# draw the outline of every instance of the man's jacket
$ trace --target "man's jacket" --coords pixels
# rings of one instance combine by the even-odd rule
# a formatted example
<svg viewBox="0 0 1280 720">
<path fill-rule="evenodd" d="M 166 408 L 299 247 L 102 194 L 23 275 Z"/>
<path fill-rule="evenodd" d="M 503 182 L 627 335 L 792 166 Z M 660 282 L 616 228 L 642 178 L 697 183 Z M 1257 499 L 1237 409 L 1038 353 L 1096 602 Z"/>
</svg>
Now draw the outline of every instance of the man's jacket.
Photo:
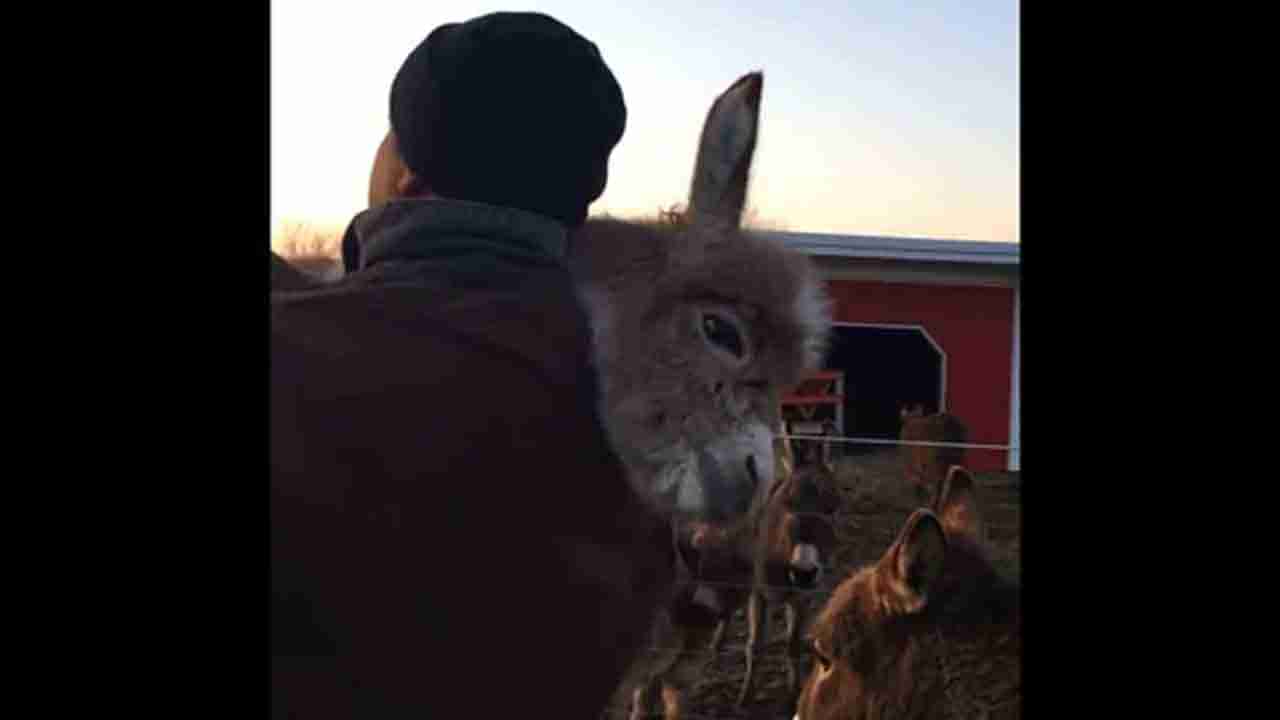
<svg viewBox="0 0 1280 720">
<path fill-rule="evenodd" d="M 555 221 L 521 211 L 437 199 L 395 202 L 359 215 L 347 234 L 356 254 L 352 271 L 336 284 L 309 291 L 272 293 L 270 329 L 270 412 L 273 717 L 597 717 L 634 651 L 643 643 L 651 614 L 672 583 L 671 527 L 635 499 L 600 424 L 589 328 L 564 262 L 567 234 Z"/>
</svg>

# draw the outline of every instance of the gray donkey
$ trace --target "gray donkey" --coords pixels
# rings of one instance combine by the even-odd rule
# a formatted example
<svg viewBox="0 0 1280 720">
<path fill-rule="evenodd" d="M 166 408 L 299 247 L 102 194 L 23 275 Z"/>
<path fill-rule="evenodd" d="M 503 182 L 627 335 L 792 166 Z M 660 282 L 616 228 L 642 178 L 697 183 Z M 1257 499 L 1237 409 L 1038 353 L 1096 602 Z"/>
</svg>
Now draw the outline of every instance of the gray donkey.
<svg viewBox="0 0 1280 720">
<path fill-rule="evenodd" d="M 677 516 L 717 522 L 740 519 L 761 508 L 763 496 L 774 480 L 773 430 L 777 425 L 779 396 L 822 361 L 830 325 L 830 309 L 822 280 L 809 258 L 765 237 L 742 232 L 740 226 L 757 132 L 763 76 L 754 72 L 739 79 L 713 102 L 704 124 L 687 209 L 679 229 L 668 231 L 620 221 L 594 220 L 585 224 L 573 243 L 571 263 L 594 330 L 596 363 L 601 381 L 602 416 L 613 445 L 629 469 L 635 490 Z"/>
<path fill-rule="evenodd" d="M 602 384 L 602 415 L 612 442 L 629 469 L 635 489 L 677 520 L 677 528 L 692 520 L 709 522 L 733 537 L 754 538 L 767 529 L 765 494 L 776 485 L 778 464 L 787 467 L 786 458 L 775 458 L 774 428 L 779 426 L 779 396 L 820 364 L 830 330 L 830 307 L 821 279 L 809 259 L 765 237 L 740 231 L 740 223 L 757 132 L 763 75 L 754 72 L 737 80 L 712 104 L 704 125 L 686 212 L 671 232 L 615 221 L 589 221 L 575 241 L 572 263 L 595 332 L 596 360 Z M 687 571 L 669 603 L 656 614 L 650 638 L 660 650 L 700 643 L 687 637 L 690 624 L 701 625 L 700 619 L 677 617 L 683 610 L 699 611 L 685 602 L 698 585 Z M 643 695 L 669 658 L 641 656 L 631 672 L 641 676 L 631 712 L 643 712 Z M 664 687 L 668 718 L 678 716 L 678 696 Z"/>
</svg>

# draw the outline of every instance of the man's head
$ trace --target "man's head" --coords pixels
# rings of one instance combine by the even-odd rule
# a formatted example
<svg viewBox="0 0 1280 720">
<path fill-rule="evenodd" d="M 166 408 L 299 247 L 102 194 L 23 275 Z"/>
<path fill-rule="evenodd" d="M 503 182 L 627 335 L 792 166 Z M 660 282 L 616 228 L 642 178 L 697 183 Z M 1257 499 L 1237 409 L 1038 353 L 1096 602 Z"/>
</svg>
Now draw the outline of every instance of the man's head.
<svg viewBox="0 0 1280 720">
<path fill-rule="evenodd" d="M 555 218 L 572 227 L 585 221 L 587 206 L 602 194 L 607 180 L 607 159 L 625 129 L 626 110 L 620 87 L 594 44 L 545 14 L 503 12 L 437 28 L 409 55 L 393 81 L 390 100 L 390 131 L 378 149 L 370 179 L 369 202 L 373 207 L 395 198 L 429 194 L 522 209 Z"/>
</svg>

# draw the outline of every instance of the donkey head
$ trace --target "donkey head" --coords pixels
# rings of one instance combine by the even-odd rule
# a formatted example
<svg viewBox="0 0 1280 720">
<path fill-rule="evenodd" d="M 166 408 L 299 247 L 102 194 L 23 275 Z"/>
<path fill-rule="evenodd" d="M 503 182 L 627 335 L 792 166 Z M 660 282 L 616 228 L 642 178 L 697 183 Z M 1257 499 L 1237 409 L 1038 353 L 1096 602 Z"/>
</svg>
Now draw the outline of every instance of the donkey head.
<svg viewBox="0 0 1280 720">
<path fill-rule="evenodd" d="M 763 76 L 752 72 L 734 83 L 713 102 L 703 128 L 685 219 L 671 231 L 620 221 L 594 220 L 585 224 L 575 241 L 571 260 L 593 328 L 604 424 L 639 493 L 663 511 L 681 518 L 726 523 L 739 520 L 760 507 L 775 474 L 774 441 L 780 394 L 820 363 L 830 325 L 829 307 L 820 277 L 807 257 L 767 238 L 742 232 L 740 225 L 757 128 Z"/>
</svg>

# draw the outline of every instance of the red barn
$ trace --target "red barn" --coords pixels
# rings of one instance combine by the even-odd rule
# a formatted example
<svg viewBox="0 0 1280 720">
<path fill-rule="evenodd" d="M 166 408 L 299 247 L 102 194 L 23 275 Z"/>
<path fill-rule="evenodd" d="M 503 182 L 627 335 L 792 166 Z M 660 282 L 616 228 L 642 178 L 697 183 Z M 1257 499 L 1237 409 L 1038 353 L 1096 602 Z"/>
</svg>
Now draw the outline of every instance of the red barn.
<svg viewBox="0 0 1280 720">
<path fill-rule="evenodd" d="M 945 241 L 921 239 L 778 232 L 768 233 L 813 257 L 825 274 L 835 305 L 836 334 L 825 367 L 842 373 L 842 434 L 853 438 L 896 439 L 900 405 L 921 403 L 929 413 L 943 411 L 957 414 L 969 428 L 969 443 L 999 447 L 967 449 L 966 462 L 974 470 L 1018 470 L 1019 400 L 1020 246 L 1014 243 Z M 859 452 L 883 446 L 844 445 L 845 452 Z"/>
</svg>

